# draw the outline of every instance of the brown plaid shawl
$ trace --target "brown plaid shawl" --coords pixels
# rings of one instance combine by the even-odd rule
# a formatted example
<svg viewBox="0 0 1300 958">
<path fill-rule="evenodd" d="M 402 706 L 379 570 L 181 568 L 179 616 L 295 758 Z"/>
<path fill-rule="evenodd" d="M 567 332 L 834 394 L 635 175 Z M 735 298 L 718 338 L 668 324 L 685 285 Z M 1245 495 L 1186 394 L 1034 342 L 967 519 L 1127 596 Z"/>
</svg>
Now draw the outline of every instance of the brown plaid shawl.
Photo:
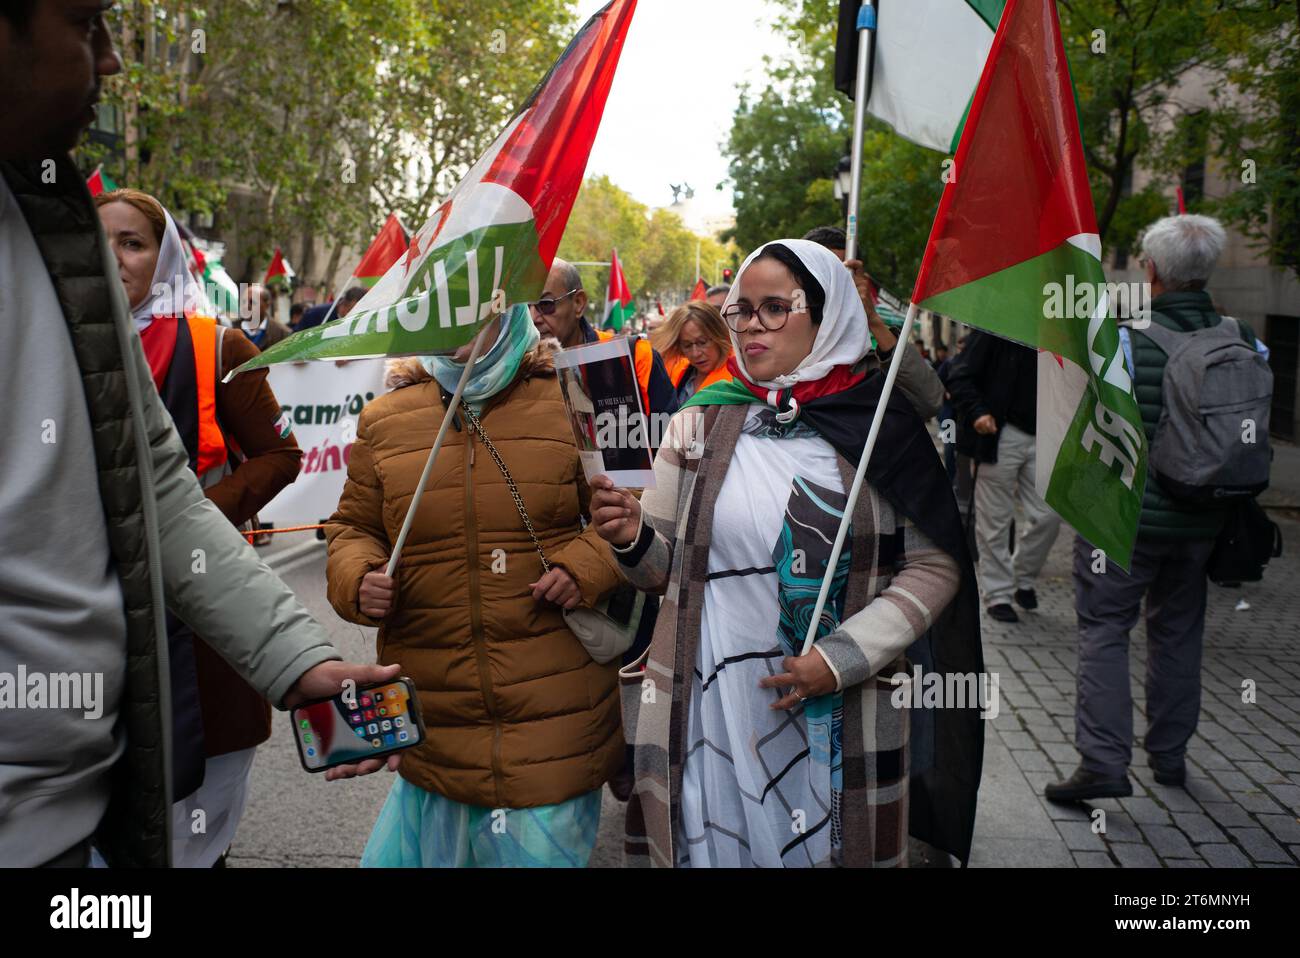
<svg viewBox="0 0 1300 958">
<path fill-rule="evenodd" d="M 664 596 L 643 672 L 629 667 L 623 675 L 625 738 L 635 746 L 635 789 L 627 810 L 625 851 L 628 865 L 673 866 L 677 840 L 690 687 L 698 645 L 715 504 L 748 412 L 745 405 L 689 408 L 676 416 L 656 461 L 656 485 L 642 500 L 644 522 L 655 534 L 642 536 L 636 562 L 623 571 L 638 588 Z M 893 706 L 893 674 L 908 671 L 906 658 L 900 653 L 863 682 L 860 674 L 843 692 L 843 864 L 851 867 L 906 865 L 910 790 L 909 711 Z M 870 484 L 866 484 L 853 513 L 852 559 L 844 615 L 845 622 L 888 588 L 903 555 L 882 547 L 881 517 L 894 516 L 883 535 L 896 543 L 907 541 L 906 519 L 884 503 Z M 916 633 L 925 631 L 957 589 L 956 563 L 948 563 L 955 569 L 950 581 L 936 583 L 931 595 L 907 597 L 917 607 L 906 612 Z M 839 458 L 845 490 L 852 484 L 854 466 Z"/>
</svg>

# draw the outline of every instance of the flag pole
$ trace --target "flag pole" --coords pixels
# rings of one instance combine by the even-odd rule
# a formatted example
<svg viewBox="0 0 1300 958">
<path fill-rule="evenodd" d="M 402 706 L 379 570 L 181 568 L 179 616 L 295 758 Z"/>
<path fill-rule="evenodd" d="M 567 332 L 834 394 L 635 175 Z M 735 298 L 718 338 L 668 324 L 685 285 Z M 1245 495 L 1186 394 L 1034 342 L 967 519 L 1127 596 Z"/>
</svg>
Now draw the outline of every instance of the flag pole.
<svg viewBox="0 0 1300 958">
<path fill-rule="evenodd" d="M 806 655 L 811 651 L 817 630 L 856 504 L 865 478 L 867 466 L 875 446 L 885 410 L 900 367 L 903 351 L 910 347 L 909 339 L 917 311 L 917 307 L 914 301 L 910 305 L 891 359 L 880 399 L 874 414 L 868 435 L 843 512 L 816 604 L 809 622 L 809 626 L 801 653 Z"/>
<path fill-rule="evenodd" d="M 851 182 L 846 230 L 845 260 L 857 259 L 858 235 L 858 217 L 860 201 L 862 158 L 867 101 L 869 97 L 870 82 L 874 52 L 873 41 L 877 22 L 875 0 L 865 0 L 859 11 L 857 26 L 859 33 L 858 58 L 854 106 L 854 126 L 852 148 Z"/>
<path fill-rule="evenodd" d="M 412 525 L 416 511 L 446 433 L 460 402 L 463 391 L 471 375 L 479 355 L 484 339 L 484 333 L 490 321 L 476 336 L 464 369 L 448 404 L 446 412 L 415 490 L 401 529 L 385 572 L 386 576 L 392 577 L 398 565 L 403 547 Z"/>
</svg>

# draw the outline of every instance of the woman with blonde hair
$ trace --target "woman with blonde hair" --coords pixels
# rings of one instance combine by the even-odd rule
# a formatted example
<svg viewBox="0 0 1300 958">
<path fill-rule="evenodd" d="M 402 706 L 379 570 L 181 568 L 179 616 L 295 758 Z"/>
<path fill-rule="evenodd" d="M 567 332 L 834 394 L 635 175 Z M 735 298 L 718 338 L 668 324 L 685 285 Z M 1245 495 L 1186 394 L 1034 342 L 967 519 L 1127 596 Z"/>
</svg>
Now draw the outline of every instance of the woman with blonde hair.
<svg viewBox="0 0 1300 958">
<path fill-rule="evenodd" d="M 731 341 L 721 315 L 717 308 L 703 301 L 690 301 L 674 309 L 665 322 L 651 334 L 651 345 L 662 355 L 675 389 L 678 406 L 701 389 L 714 383 L 733 378 L 727 364 L 732 352 Z"/>
</svg>

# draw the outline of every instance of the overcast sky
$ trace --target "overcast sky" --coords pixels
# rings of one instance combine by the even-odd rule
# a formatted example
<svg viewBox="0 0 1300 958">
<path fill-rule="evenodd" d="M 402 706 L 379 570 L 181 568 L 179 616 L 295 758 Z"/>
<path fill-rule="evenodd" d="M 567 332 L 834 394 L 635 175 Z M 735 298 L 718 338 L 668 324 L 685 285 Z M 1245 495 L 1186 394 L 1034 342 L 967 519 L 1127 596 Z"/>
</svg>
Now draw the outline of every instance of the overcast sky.
<svg viewBox="0 0 1300 958">
<path fill-rule="evenodd" d="M 588 176 L 605 174 L 640 201 L 654 208 L 673 202 L 669 184 L 686 182 L 696 189 L 695 204 L 710 216 L 733 212 L 730 187 L 714 190 L 727 176 L 727 164 L 720 151 L 735 112 L 737 83 L 760 77 L 763 54 L 780 55 L 785 41 L 772 29 L 775 5 L 762 0 L 639 0 L 587 170 Z M 583 22 L 608 0 L 577 0 L 578 13 Z"/>
</svg>

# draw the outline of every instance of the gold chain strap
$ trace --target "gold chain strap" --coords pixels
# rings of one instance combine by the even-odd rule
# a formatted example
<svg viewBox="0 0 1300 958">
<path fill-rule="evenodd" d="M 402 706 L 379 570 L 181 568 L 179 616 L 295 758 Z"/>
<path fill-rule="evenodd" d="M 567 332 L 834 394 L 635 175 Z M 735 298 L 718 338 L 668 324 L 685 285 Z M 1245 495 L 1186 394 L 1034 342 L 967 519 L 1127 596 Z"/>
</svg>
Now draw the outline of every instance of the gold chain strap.
<svg viewBox="0 0 1300 958">
<path fill-rule="evenodd" d="M 461 409 L 472 430 L 479 438 L 502 473 L 514 502 L 527 530 L 531 537 L 541 560 L 544 571 L 549 572 L 550 566 L 526 509 L 519 490 L 496 448 L 483 429 L 480 420 L 467 406 L 462 405 Z"/>
</svg>

